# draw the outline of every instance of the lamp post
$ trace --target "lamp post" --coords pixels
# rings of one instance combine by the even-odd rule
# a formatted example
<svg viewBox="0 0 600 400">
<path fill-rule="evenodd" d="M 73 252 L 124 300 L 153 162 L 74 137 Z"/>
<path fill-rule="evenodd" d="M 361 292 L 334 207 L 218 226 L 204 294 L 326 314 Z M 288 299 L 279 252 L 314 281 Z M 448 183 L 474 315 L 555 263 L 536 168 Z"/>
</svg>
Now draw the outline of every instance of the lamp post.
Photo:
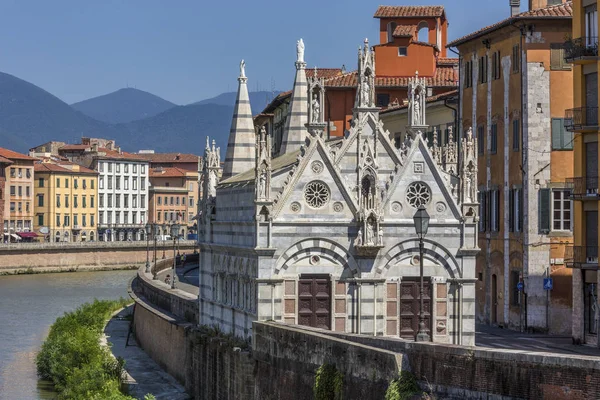
<svg viewBox="0 0 600 400">
<path fill-rule="evenodd" d="M 157 279 L 156 262 L 157 264 L 157 239 L 159 228 L 158 224 L 153 223 L 154 237 L 154 259 L 153 257 L 154 264 L 153 275 L 153 279 Z"/>
<path fill-rule="evenodd" d="M 427 233 L 430 217 L 423 205 L 421 203 L 413 218 L 416 232 L 419 238 L 419 247 L 420 279 L 420 292 L 419 329 L 415 337 L 415 341 L 419 342 L 424 341 L 430 341 L 430 337 L 426 331 L 424 309 L 423 303 L 424 293 L 423 261 L 424 245 L 423 239 Z"/>
<path fill-rule="evenodd" d="M 176 254 L 176 235 L 178 234 L 179 230 L 179 224 L 175 223 L 171 225 L 171 235 L 173 239 L 173 268 L 171 282 L 171 289 L 175 288 L 176 266 L 177 259 Z"/>
<path fill-rule="evenodd" d="M 146 223 L 145 228 L 146 239 L 147 245 L 147 252 L 146 269 L 146 273 L 150 273 L 151 269 L 150 271 L 149 252 L 149 236 L 151 233 L 151 231 L 152 227 L 150 223 Z"/>
<path fill-rule="evenodd" d="M 163 242 L 163 252 L 162 259 L 165 259 L 166 258 L 165 253 L 165 249 L 164 244 Z M 167 226 L 165 223 L 163 226 L 162 224 L 163 231 L 166 236 L 166 232 Z M 162 241 L 164 242 L 164 240 Z"/>
</svg>

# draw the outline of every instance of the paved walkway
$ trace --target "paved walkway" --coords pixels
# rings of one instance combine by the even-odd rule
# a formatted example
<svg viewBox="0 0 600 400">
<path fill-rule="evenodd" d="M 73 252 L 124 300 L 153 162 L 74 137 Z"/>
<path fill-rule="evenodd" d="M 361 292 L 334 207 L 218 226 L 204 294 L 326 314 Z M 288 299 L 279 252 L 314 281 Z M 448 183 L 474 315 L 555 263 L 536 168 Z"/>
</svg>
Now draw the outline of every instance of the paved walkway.
<svg viewBox="0 0 600 400">
<path fill-rule="evenodd" d="M 129 316 L 134 306 L 130 306 L 120 312 L 110 320 L 105 329 L 105 334 L 113 354 L 124 359 L 127 376 L 125 381 L 129 388 L 129 394 L 137 399 L 143 399 L 145 394 L 152 393 L 159 400 L 183 400 L 192 398 L 185 393 L 185 389 L 148 356 L 137 344 L 132 334 L 126 347 L 126 343 L 130 325 Z"/>
<path fill-rule="evenodd" d="M 538 352 L 546 352 L 575 355 L 574 354 L 600 357 L 600 349 L 588 346 L 574 345 L 570 336 L 559 336 L 536 334 L 529 334 L 511 330 L 488 326 L 481 324 L 476 324 L 476 346 L 487 347 L 509 350 L 520 350 Z"/>
<path fill-rule="evenodd" d="M 178 267 L 176 270 L 177 276 L 176 283 L 176 288 L 197 296 L 199 295 L 198 278 L 199 280 L 199 268 L 190 269 Z M 157 275 L 157 277 L 160 281 L 165 282 L 166 275 L 172 275 L 172 269 L 165 269 L 167 270 L 160 271 Z"/>
</svg>

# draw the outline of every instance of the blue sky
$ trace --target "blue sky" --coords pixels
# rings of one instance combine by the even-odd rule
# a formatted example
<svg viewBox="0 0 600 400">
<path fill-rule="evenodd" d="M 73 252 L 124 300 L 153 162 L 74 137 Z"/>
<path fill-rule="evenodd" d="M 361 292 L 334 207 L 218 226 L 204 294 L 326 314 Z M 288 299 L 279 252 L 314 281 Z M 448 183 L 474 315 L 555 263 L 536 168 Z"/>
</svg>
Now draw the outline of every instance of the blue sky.
<svg viewBox="0 0 600 400">
<path fill-rule="evenodd" d="M 84 0 L 0 0 L 0 70 L 31 82 L 70 103 L 107 93 L 128 86 L 151 92 L 177 104 L 186 104 L 236 89 L 239 60 L 245 58 L 250 90 L 289 89 L 293 83 L 296 40 L 302 37 L 306 46 L 306 59 L 308 66 L 356 68 L 356 50 L 366 36 L 373 44 L 378 42 L 378 21 L 372 17 L 379 4 L 400 5 L 444 5 L 450 24 L 450 40 L 507 17 L 509 13 L 509 0 L 457 0 L 435 1 L 413 0 L 392 2 L 359 0 L 304 0 L 300 2 L 259 0 L 195 0 Z M 522 10 L 527 6 L 527 0 L 522 0 Z"/>
</svg>

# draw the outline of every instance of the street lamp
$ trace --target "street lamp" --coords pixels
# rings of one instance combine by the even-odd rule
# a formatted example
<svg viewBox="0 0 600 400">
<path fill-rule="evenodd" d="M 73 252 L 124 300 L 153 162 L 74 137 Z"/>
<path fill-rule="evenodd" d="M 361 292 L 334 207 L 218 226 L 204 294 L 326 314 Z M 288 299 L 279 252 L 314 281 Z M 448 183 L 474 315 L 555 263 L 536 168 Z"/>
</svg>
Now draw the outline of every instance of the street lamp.
<svg viewBox="0 0 600 400">
<path fill-rule="evenodd" d="M 420 279 L 420 302 L 419 325 L 419 329 L 414 340 L 418 342 L 423 341 L 430 341 L 430 338 L 426 331 L 425 322 L 424 308 L 423 304 L 424 292 L 423 262 L 424 244 L 423 239 L 427 233 L 430 217 L 423 205 L 421 204 L 413 217 L 416 233 L 419 238 L 419 247 Z"/>
<path fill-rule="evenodd" d="M 175 288 L 176 266 L 177 257 L 176 256 L 176 237 L 179 232 L 179 228 L 180 228 L 179 224 L 175 223 L 171 225 L 171 235 L 173 239 L 173 253 L 174 257 L 173 262 L 173 268 L 171 282 L 171 289 Z"/>
<path fill-rule="evenodd" d="M 165 259 L 166 258 L 165 254 L 164 239 L 162 239 L 163 241 L 163 252 L 162 259 Z M 165 224 L 162 225 L 162 230 L 166 236 L 166 233 L 167 225 Z"/>
<path fill-rule="evenodd" d="M 154 255 L 153 259 L 154 263 L 153 274 L 153 279 L 157 279 L 157 269 L 156 265 L 157 261 L 157 237 L 159 233 L 159 228 L 158 224 L 154 223 L 153 222 L 154 234 Z"/>
<path fill-rule="evenodd" d="M 150 273 L 149 251 L 149 235 L 150 235 L 152 231 L 152 227 L 150 223 L 146 223 L 145 228 L 146 239 L 147 245 L 147 252 L 146 269 L 146 273 Z"/>
</svg>

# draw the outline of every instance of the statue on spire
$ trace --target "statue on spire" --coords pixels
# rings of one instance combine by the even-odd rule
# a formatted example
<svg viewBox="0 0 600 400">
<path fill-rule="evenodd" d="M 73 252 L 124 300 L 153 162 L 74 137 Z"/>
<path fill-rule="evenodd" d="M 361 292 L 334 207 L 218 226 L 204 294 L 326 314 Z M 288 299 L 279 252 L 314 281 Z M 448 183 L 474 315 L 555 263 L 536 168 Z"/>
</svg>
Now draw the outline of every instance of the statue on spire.
<svg viewBox="0 0 600 400">
<path fill-rule="evenodd" d="M 304 63 L 304 51 L 305 47 L 302 37 L 301 39 L 297 41 L 297 62 Z"/>
<path fill-rule="evenodd" d="M 245 72 L 245 61 L 242 59 L 240 63 L 240 76 L 241 78 L 245 78 L 246 77 Z"/>
</svg>

